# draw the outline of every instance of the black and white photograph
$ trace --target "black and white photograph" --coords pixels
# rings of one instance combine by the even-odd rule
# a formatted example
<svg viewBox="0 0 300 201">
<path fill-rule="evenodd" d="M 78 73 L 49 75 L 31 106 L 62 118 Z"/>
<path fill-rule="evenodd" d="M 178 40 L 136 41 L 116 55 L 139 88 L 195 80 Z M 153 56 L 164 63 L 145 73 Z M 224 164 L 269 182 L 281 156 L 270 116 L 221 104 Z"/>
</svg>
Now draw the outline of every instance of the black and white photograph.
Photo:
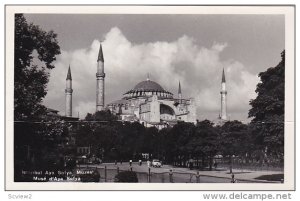
<svg viewBox="0 0 300 201">
<path fill-rule="evenodd" d="M 204 189 L 223 190 L 231 189 L 254 190 L 288 190 L 294 188 L 294 69 L 294 6 L 261 7 L 233 6 L 192 6 L 188 7 L 142 6 L 6 6 L 6 41 L 9 51 L 6 51 L 6 83 L 7 87 L 6 126 L 6 182 L 8 189 L 55 190 L 59 189 L 76 190 L 200 190 Z"/>
</svg>

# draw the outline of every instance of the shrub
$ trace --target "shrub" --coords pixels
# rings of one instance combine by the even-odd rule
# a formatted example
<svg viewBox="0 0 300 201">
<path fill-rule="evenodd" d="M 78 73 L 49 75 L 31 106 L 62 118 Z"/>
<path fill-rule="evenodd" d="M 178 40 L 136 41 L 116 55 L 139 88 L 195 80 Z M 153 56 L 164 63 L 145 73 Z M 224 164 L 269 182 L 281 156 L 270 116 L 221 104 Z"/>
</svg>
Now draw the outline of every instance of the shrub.
<svg viewBox="0 0 300 201">
<path fill-rule="evenodd" d="M 136 172 L 129 171 L 126 171 L 118 173 L 115 177 L 115 182 L 120 182 L 133 183 L 137 183 L 138 181 L 137 175 Z"/>
</svg>

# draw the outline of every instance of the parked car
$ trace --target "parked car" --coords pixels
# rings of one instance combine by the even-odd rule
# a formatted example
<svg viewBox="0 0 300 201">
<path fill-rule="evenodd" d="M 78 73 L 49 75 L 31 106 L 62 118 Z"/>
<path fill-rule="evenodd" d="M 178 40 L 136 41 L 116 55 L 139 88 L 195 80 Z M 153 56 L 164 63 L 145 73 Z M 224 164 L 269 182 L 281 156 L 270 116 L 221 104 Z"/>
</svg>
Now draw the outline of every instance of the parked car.
<svg viewBox="0 0 300 201">
<path fill-rule="evenodd" d="M 161 167 L 162 165 L 162 163 L 157 159 L 153 159 L 151 165 L 154 167 Z"/>
</svg>

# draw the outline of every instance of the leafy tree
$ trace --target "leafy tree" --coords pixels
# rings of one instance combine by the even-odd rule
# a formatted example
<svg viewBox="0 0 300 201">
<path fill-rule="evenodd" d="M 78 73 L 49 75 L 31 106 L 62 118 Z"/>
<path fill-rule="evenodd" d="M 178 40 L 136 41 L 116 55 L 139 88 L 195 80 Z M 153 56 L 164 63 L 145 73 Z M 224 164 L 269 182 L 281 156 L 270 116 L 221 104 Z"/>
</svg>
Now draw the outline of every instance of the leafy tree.
<svg viewBox="0 0 300 201">
<path fill-rule="evenodd" d="M 59 119 L 53 119 L 46 122 L 41 121 L 37 123 L 35 122 L 15 122 L 14 127 L 14 159 L 15 181 L 21 181 L 24 175 L 21 174 L 22 170 L 50 170 L 59 168 L 63 168 L 63 156 L 69 154 L 71 150 L 67 149 L 67 145 L 69 134 L 69 130 L 71 127 L 71 125 Z"/>
<path fill-rule="evenodd" d="M 212 170 L 212 166 L 213 158 L 216 154 L 218 150 L 219 146 L 219 137 L 217 131 L 213 125 L 213 123 L 208 120 L 203 120 L 205 121 L 199 122 L 197 124 L 197 129 L 195 139 L 190 140 L 195 143 L 196 147 L 195 153 L 196 152 L 201 153 L 202 157 L 202 161 L 203 163 L 206 156 L 209 160 L 209 166 L 210 170 Z"/>
<path fill-rule="evenodd" d="M 76 134 L 76 145 L 79 146 L 85 146 L 92 145 L 90 144 L 94 141 L 93 136 L 93 125 L 88 123 L 83 123 L 79 125 Z"/>
<path fill-rule="evenodd" d="M 15 14 L 15 28 L 14 69 L 14 100 L 15 118 L 16 120 L 33 118 L 41 114 L 45 111 L 45 107 L 41 103 L 47 92 L 46 87 L 48 82 L 49 74 L 48 70 L 55 68 L 52 62 L 56 60 L 55 56 L 60 54 L 60 48 L 56 39 L 57 35 L 52 31 L 47 32 L 42 30 L 39 26 L 27 22 L 23 14 Z"/>
<path fill-rule="evenodd" d="M 230 174 L 232 171 L 232 157 L 235 156 L 240 156 L 245 151 L 245 147 L 244 145 L 252 142 L 245 142 L 244 140 L 247 135 L 248 130 L 248 126 L 244 124 L 239 121 L 235 120 L 236 121 L 229 121 L 224 124 L 221 129 L 220 139 L 221 138 L 222 139 L 220 143 L 220 149 L 223 155 L 224 156 L 228 156 L 230 160 Z"/>
<path fill-rule="evenodd" d="M 97 111 L 97 112 L 93 114 L 87 113 L 86 117 L 85 118 L 86 121 L 114 121 L 118 120 L 118 117 L 114 115 L 109 111 L 111 110 L 105 110 L 101 111 Z"/>
<path fill-rule="evenodd" d="M 155 127 L 151 127 L 149 128 L 145 128 L 145 131 L 140 133 L 138 138 L 137 141 L 137 151 L 140 153 L 153 153 L 155 148 L 157 147 L 157 144 L 155 142 L 155 138 L 158 137 L 158 129 Z"/>
<path fill-rule="evenodd" d="M 117 121 L 117 116 L 114 115 L 108 110 L 104 111 L 99 111 L 94 114 L 87 114 L 85 120 L 87 121 L 81 124 L 77 133 L 76 141 L 79 146 L 90 146 L 92 153 L 97 155 L 106 161 L 122 160 L 133 159 L 134 157 L 138 157 L 139 153 L 146 151 L 152 150 L 152 140 L 154 136 L 156 131 L 151 132 L 153 128 L 149 128 L 150 130 L 146 132 L 145 127 L 139 123 L 135 122 L 134 123 Z M 146 140 L 148 144 L 144 144 Z"/>
<path fill-rule="evenodd" d="M 258 148 L 278 157 L 283 159 L 284 143 L 284 105 L 285 93 L 284 89 L 285 85 L 285 50 L 281 54 L 281 60 L 277 66 L 269 68 L 266 72 L 261 72 L 259 75 L 261 82 L 257 84 L 256 93 L 257 93 L 257 97 L 249 102 L 252 108 L 249 111 L 249 117 L 253 117 L 251 123 L 254 128 L 253 131 L 253 137 L 255 138 L 255 142 L 258 146 Z"/>
<path fill-rule="evenodd" d="M 127 122 L 121 127 L 120 134 L 120 145 L 119 149 L 121 153 L 121 157 L 124 159 L 133 159 L 133 157 L 136 157 L 139 151 L 138 149 L 139 145 L 139 140 L 138 140 L 140 137 L 145 131 L 145 127 L 139 123 L 137 122 L 132 123 L 128 122 Z"/>
<path fill-rule="evenodd" d="M 191 157 L 190 149 L 186 146 L 189 142 L 192 137 L 195 133 L 196 128 L 194 124 L 193 123 L 179 122 L 169 131 L 168 135 L 167 140 L 169 144 L 168 146 L 172 149 L 169 150 L 169 154 L 172 158 L 173 156 L 173 161 L 174 161 L 181 166 L 185 166 L 185 162 Z"/>
<path fill-rule="evenodd" d="M 153 157 L 154 157 L 161 160 L 166 161 L 166 152 L 167 148 L 166 141 L 167 143 L 166 134 L 165 132 L 161 132 L 157 129 L 156 128 L 154 129 L 155 128 L 151 129 L 153 132 L 153 151 Z M 164 130 L 166 130 L 165 128 Z"/>
<path fill-rule="evenodd" d="M 174 142 L 170 140 L 170 132 L 172 128 L 168 127 L 166 128 L 164 128 L 159 131 L 158 136 L 155 140 L 156 143 L 160 144 L 160 148 L 159 152 L 163 154 L 163 157 L 164 161 L 169 163 L 174 162 L 174 158 L 173 153 L 171 150 L 173 150 Z"/>
</svg>

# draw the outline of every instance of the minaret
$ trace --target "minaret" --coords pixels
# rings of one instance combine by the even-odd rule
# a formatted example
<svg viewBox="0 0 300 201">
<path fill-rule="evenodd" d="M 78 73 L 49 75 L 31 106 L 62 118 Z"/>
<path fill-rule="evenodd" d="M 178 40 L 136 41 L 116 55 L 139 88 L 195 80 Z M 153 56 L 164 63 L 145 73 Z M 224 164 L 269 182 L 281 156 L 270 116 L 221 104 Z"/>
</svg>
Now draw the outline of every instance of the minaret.
<svg viewBox="0 0 300 201">
<path fill-rule="evenodd" d="M 102 46 L 100 42 L 100 47 L 98 55 L 97 64 L 97 71 L 96 76 L 97 80 L 96 91 L 96 111 L 101 111 L 104 109 L 105 91 L 105 85 L 104 81 L 105 77 L 104 68 L 104 59 L 103 55 Z"/>
<path fill-rule="evenodd" d="M 182 99 L 181 86 L 180 81 L 179 81 L 178 94 L 178 98 L 180 101 L 180 103 Z"/>
<path fill-rule="evenodd" d="M 66 100 L 65 98 L 66 103 L 65 114 L 66 117 L 72 117 L 72 95 L 73 91 L 72 86 L 72 79 L 70 65 L 69 66 L 68 71 L 66 79 L 66 85 L 65 94 Z"/>
<path fill-rule="evenodd" d="M 222 79 L 221 86 L 221 92 L 220 90 L 221 98 L 221 110 L 220 119 L 223 120 L 227 120 L 227 103 L 226 98 L 227 94 L 226 87 L 226 83 L 224 69 L 223 67 Z"/>
</svg>

